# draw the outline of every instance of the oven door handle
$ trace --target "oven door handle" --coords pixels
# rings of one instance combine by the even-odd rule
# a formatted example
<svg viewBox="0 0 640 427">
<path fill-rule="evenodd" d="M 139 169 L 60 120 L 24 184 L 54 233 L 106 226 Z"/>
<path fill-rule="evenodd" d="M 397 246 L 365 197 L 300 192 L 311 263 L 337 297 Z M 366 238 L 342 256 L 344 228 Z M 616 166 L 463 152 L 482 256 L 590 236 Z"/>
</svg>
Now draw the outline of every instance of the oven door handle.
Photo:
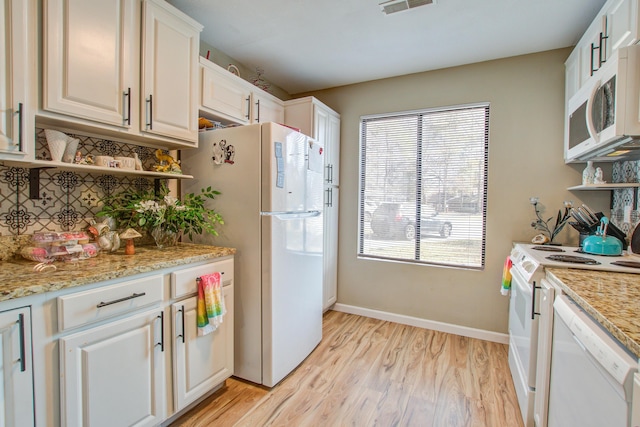
<svg viewBox="0 0 640 427">
<path fill-rule="evenodd" d="M 532 286 L 532 292 L 531 313 L 531 319 L 534 320 L 535 316 L 536 315 L 540 315 L 541 313 L 535 311 L 535 303 L 536 289 L 542 289 L 542 287 L 540 286 L 536 286 L 536 281 L 533 281 Z"/>
</svg>

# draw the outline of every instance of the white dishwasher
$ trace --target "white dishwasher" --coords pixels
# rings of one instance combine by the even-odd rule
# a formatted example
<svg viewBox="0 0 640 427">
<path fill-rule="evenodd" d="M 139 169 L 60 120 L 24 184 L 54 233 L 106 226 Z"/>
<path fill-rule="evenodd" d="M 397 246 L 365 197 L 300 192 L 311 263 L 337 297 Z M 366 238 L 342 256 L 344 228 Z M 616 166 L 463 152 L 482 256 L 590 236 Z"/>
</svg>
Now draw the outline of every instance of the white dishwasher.
<svg viewBox="0 0 640 427">
<path fill-rule="evenodd" d="M 634 374 L 637 370 L 638 362 L 627 350 L 569 298 L 563 294 L 554 299 L 554 319 L 549 397 L 548 427 L 578 426 L 583 427 L 629 427 L 631 415 L 631 402 Z"/>
</svg>

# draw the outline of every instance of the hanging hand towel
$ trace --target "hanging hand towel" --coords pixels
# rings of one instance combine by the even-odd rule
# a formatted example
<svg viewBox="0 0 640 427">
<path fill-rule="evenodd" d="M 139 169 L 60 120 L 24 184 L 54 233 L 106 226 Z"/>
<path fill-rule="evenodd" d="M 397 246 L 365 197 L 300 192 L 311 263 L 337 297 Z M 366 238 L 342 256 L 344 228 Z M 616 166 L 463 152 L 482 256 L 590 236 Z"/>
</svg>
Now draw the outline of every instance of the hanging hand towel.
<svg viewBox="0 0 640 427">
<path fill-rule="evenodd" d="M 202 336 L 214 331 L 222 323 L 224 314 L 226 313 L 222 291 L 222 282 L 220 273 L 216 272 L 208 275 L 204 275 L 196 279 L 198 286 L 197 309 L 197 330 L 198 336 Z"/>
<path fill-rule="evenodd" d="M 512 278 L 510 270 L 512 266 L 512 262 L 511 258 L 507 255 L 504 266 L 503 271 L 502 281 L 500 290 L 501 294 L 505 296 L 508 295 L 509 291 L 511 287 L 511 282 Z"/>
</svg>

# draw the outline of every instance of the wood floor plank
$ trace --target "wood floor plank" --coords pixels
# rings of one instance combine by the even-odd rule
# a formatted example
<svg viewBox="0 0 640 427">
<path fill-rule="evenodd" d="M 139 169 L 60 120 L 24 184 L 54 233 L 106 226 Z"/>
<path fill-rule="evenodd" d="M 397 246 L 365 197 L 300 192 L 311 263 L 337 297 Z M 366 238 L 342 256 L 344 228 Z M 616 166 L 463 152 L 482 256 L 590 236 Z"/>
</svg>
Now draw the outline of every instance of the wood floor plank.
<svg viewBox="0 0 640 427">
<path fill-rule="evenodd" d="M 323 340 L 307 359 L 278 385 L 270 390 L 233 378 L 227 380 L 226 386 L 179 419 L 171 426 L 197 427 L 210 425 L 247 427 L 266 426 L 446 426 L 523 427 L 508 364 L 508 347 L 504 345 L 343 313 L 328 311 L 323 318 Z"/>
</svg>

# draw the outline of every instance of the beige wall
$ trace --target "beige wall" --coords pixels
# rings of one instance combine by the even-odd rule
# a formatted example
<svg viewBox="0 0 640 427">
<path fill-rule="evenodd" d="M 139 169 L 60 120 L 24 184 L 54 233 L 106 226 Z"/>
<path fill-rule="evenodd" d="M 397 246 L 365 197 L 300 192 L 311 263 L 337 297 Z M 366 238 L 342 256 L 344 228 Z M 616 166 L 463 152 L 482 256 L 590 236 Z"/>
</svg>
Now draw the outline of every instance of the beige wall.
<svg viewBox="0 0 640 427">
<path fill-rule="evenodd" d="M 563 163 L 564 63 L 570 52 L 569 48 L 393 78 L 330 89 L 312 94 L 341 114 L 341 176 L 339 244 L 338 302 L 345 304 L 502 333 L 507 333 L 508 299 L 500 295 L 499 288 L 504 260 L 509 253 L 513 241 L 529 241 L 535 233 L 529 225 L 534 216 L 528 197 L 539 196 L 542 203 L 549 206 L 548 215 L 555 217 L 564 200 L 586 203 L 595 209 L 604 211 L 609 208 L 609 192 L 567 192 L 566 187 L 580 184 L 583 165 L 568 166 Z M 483 272 L 357 259 L 357 207 L 358 197 L 359 119 L 362 115 L 480 102 L 490 101 L 489 171 L 486 240 L 486 266 Z M 577 231 L 568 227 L 560 236 L 560 242 L 577 244 Z"/>
</svg>

